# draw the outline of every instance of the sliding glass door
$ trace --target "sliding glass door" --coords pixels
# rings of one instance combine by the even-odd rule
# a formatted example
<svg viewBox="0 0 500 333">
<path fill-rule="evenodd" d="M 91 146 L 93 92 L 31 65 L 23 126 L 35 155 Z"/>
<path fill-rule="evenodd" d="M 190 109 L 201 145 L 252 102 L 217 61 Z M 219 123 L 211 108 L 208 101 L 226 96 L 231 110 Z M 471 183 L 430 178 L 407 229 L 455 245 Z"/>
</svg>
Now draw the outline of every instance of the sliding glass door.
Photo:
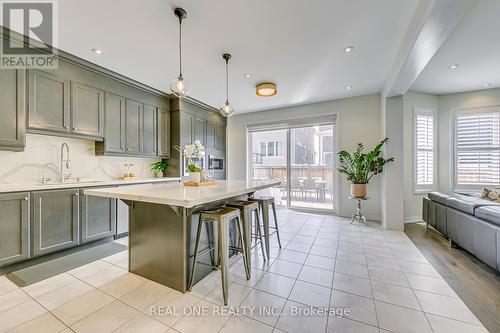
<svg viewBox="0 0 500 333">
<path fill-rule="evenodd" d="M 279 180 L 282 184 L 280 189 L 276 189 L 271 193 L 275 198 L 276 202 L 291 208 L 314 210 L 335 210 L 334 204 L 335 190 L 334 186 L 335 156 L 334 124 L 324 124 L 286 128 L 271 130 L 257 130 L 249 131 L 248 137 L 250 158 L 249 179 L 268 179 Z"/>
</svg>

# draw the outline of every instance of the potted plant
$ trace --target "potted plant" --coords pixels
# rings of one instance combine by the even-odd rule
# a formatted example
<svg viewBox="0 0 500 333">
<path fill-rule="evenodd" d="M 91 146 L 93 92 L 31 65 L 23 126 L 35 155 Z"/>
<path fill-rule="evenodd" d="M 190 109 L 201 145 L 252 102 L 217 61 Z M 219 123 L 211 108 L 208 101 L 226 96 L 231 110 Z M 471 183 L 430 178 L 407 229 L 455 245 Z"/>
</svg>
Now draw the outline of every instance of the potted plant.
<svg viewBox="0 0 500 333">
<path fill-rule="evenodd" d="M 201 177 L 202 169 L 193 162 L 196 160 L 202 160 L 205 155 L 204 147 L 198 139 L 191 144 L 186 145 L 183 150 L 183 154 L 188 161 L 189 181 L 199 183 L 201 182 Z"/>
<path fill-rule="evenodd" d="M 346 175 L 347 180 L 351 182 L 351 187 L 350 192 L 352 197 L 357 198 L 363 198 L 367 196 L 366 184 L 368 184 L 372 177 L 383 172 L 383 168 L 386 163 L 394 161 L 394 158 L 390 158 L 386 159 L 381 156 L 383 145 L 388 142 L 388 138 L 384 138 L 372 151 L 365 153 L 363 144 L 358 143 L 357 147 L 352 154 L 346 151 L 342 151 L 338 152 L 340 165 L 338 169 L 339 172 Z"/>
<path fill-rule="evenodd" d="M 155 175 L 156 178 L 160 178 L 164 177 L 164 173 L 168 166 L 165 162 L 161 161 L 157 161 L 159 162 L 152 163 L 151 166 L 151 171 L 153 171 Z"/>
</svg>

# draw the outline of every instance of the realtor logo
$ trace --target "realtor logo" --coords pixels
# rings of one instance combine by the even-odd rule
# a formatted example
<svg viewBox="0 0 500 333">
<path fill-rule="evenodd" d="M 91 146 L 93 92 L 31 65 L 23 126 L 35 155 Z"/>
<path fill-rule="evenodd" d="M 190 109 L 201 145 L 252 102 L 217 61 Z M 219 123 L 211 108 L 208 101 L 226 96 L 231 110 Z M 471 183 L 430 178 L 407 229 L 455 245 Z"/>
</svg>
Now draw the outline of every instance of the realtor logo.
<svg viewBox="0 0 500 333">
<path fill-rule="evenodd" d="M 3 37 L 1 41 L 0 56 L 0 68 L 32 68 L 55 69 L 57 68 L 57 6 L 57 0 L 33 0 L 29 1 L 11 0 L 0 0 L 0 25 L 6 28 L 2 30 Z"/>
</svg>

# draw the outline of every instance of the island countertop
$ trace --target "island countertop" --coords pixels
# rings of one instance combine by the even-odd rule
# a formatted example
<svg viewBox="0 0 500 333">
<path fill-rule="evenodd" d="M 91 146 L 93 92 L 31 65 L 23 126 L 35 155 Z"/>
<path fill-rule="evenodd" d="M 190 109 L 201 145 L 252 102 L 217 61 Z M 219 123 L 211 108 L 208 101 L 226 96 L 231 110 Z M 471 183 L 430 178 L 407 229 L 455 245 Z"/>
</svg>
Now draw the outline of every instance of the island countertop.
<svg viewBox="0 0 500 333">
<path fill-rule="evenodd" d="M 216 181 L 216 185 L 200 186 L 196 187 L 186 186 L 182 183 L 175 183 L 160 185 L 143 185 L 131 186 L 120 188 L 90 189 L 84 191 L 85 195 L 113 198 L 124 200 L 144 202 L 190 208 L 212 202 L 250 193 L 272 187 L 279 186 L 280 181 L 237 181 L 227 180 L 225 181 Z"/>
</svg>

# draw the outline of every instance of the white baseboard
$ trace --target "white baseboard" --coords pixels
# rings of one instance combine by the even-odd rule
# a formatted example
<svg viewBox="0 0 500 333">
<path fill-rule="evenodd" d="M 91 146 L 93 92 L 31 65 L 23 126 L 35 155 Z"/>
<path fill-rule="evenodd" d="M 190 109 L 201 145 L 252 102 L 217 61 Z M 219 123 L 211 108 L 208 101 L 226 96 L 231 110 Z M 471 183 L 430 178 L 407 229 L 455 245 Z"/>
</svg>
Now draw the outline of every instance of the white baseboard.
<svg viewBox="0 0 500 333">
<path fill-rule="evenodd" d="M 404 219 L 404 223 L 406 224 L 407 223 L 411 223 L 422 222 L 423 220 L 421 216 L 413 216 L 409 217 L 405 217 Z"/>
</svg>

